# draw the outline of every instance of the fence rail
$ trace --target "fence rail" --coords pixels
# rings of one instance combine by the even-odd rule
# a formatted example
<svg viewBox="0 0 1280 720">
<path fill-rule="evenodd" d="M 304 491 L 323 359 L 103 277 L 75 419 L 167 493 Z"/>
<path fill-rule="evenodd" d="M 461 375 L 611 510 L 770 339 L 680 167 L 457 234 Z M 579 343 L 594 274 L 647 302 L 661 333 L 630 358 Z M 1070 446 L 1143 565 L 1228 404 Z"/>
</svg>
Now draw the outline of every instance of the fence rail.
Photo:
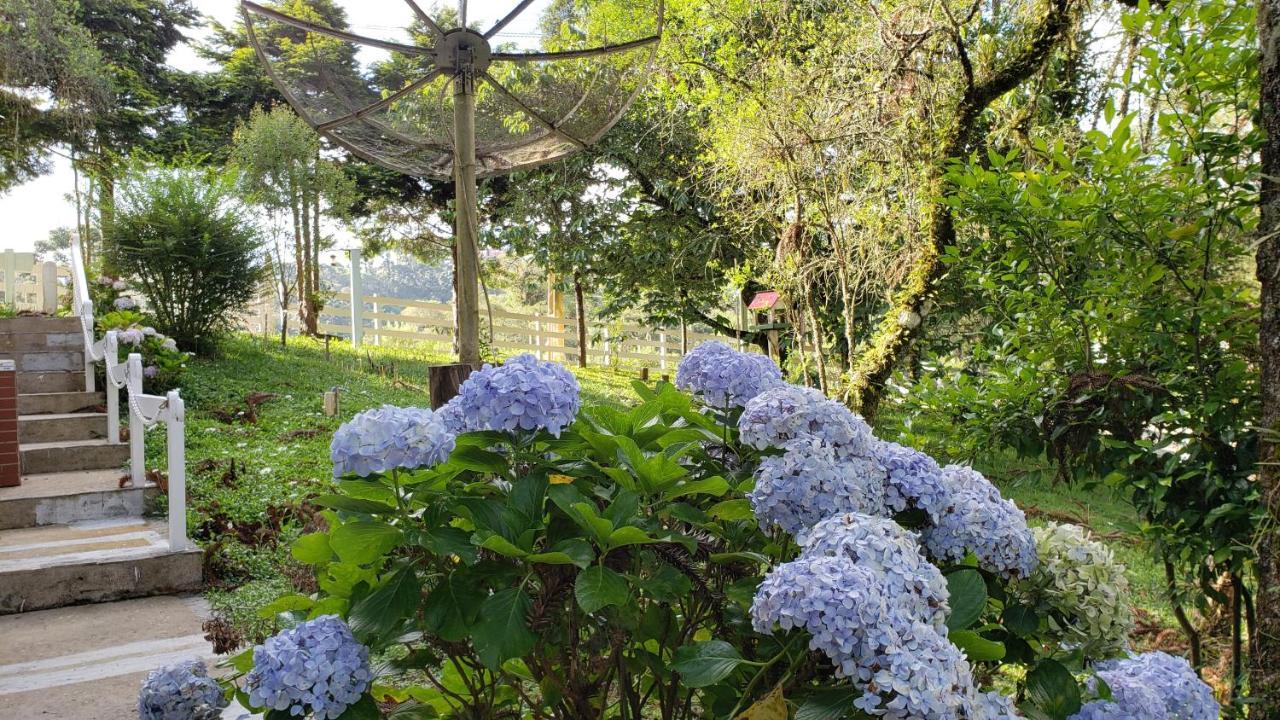
<svg viewBox="0 0 1280 720">
<path fill-rule="evenodd" d="M 437 345 L 442 352 L 451 352 L 455 329 L 453 304 L 362 294 L 360 304 L 352 304 L 349 288 L 335 296 L 322 313 L 317 328 L 321 333 L 353 339 L 357 346 L 364 343 L 379 345 L 402 341 Z M 588 321 L 586 357 L 591 365 L 637 365 L 665 371 L 673 370 L 683 355 L 681 346 L 690 349 L 707 340 L 720 340 L 734 345 L 737 340 L 716 334 L 689 330 L 682 335 L 680 328 L 655 328 L 627 323 Z M 501 350 L 532 353 L 543 360 L 577 363 L 579 354 L 576 317 L 547 314 L 515 312 L 495 307 L 492 311 L 493 331 L 488 343 L 490 347 Z M 279 308 L 267 301 L 245 314 L 244 329 L 265 334 L 279 331 Z M 487 327 L 488 313 L 482 312 L 482 327 Z"/>
</svg>

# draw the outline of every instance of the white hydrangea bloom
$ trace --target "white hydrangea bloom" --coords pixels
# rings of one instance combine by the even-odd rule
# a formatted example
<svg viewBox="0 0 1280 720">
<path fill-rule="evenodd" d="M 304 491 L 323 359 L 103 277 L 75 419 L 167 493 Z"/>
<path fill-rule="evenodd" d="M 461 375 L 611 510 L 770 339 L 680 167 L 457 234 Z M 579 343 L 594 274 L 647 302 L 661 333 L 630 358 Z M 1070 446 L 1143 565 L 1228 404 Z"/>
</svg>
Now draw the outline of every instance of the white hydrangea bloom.
<svg viewBox="0 0 1280 720">
<path fill-rule="evenodd" d="M 1081 647 L 1088 656 L 1098 658 L 1112 656 L 1128 646 L 1128 637 L 1134 626 L 1134 617 L 1128 601 L 1130 589 L 1123 564 L 1118 562 L 1110 548 L 1091 538 L 1084 528 L 1070 524 L 1051 523 L 1032 529 L 1040 564 L 1029 577 L 1018 583 L 1016 591 L 1022 601 L 1035 608 L 1041 616 L 1048 615 L 1050 628 L 1062 642 Z"/>
</svg>

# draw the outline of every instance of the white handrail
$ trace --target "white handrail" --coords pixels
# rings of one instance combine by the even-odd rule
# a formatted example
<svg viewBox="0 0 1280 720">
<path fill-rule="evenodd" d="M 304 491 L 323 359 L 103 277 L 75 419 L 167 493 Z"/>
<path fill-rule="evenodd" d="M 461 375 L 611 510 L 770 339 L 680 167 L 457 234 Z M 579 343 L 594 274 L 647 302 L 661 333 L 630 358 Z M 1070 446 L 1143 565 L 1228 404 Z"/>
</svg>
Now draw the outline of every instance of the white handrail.
<svg viewBox="0 0 1280 720">
<path fill-rule="evenodd" d="M 149 395 L 142 392 L 144 374 L 141 354 L 130 353 L 125 364 L 118 363 L 119 341 L 116 330 L 108 330 L 100 341 L 95 338 L 94 308 L 88 289 L 87 273 L 78 238 L 73 235 L 71 245 L 72 273 L 72 312 L 79 318 L 84 338 L 86 391 L 95 391 L 95 366 L 100 360 L 105 364 L 108 425 L 108 443 L 120 443 L 119 418 L 119 389 L 126 389 L 129 412 L 130 477 L 131 485 L 140 488 L 146 483 L 144 435 L 149 426 L 163 421 L 166 426 L 169 546 L 172 551 L 183 550 L 190 546 L 186 533 L 185 442 L 185 406 L 177 390 L 170 390 L 166 396 Z"/>
</svg>

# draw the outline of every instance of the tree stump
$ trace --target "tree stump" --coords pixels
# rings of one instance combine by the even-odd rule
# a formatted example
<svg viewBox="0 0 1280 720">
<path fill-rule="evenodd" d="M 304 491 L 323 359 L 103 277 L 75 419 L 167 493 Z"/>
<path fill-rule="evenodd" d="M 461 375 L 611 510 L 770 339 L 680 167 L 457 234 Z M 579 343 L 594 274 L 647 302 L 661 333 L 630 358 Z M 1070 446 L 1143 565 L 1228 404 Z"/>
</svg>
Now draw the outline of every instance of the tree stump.
<svg viewBox="0 0 1280 720">
<path fill-rule="evenodd" d="M 429 367 L 429 388 L 430 402 L 432 409 L 438 409 L 458 394 L 461 385 L 478 366 L 466 363 L 456 363 L 447 365 L 437 365 Z"/>
</svg>

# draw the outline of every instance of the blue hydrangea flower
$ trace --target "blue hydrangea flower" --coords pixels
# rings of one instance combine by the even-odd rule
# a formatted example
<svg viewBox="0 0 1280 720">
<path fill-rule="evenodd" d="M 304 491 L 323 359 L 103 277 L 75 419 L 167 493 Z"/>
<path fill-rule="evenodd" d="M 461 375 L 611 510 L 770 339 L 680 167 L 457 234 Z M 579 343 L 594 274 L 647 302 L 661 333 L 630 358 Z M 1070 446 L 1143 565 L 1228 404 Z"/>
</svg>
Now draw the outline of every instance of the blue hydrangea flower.
<svg viewBox="0 0 1280 720">
<path fill-rule="evenodd" d="M 1034 538 L 1026 523 L 1025 515 L 1015 504 L 1001 497 L 997 489 L 977 471 L 965 466 L 950 465 L 942 469 L 942 478 L 949 495 L 946 507 L 936 514 L 931 514 L 931 526 L 925 529 L 923 537 L 926 548 L 935 559 L 957 561 L 963 559 L 967 551 L 973 551 L 983 569 L 1009 577 L 1028 577 L 1035 569 L 1038 563 Z"/>
<path fill-rule="evenodd" d="M 1219 717 L 1220 708 L 1210 687 L 1200 679 L 1191 666 L 1184 658 L 1157 651 L 1139 654 L 1126 658 L 1101 662 L 1095 665 L 1096 674 L 1111 688 L 1113 702 L 1122 710 L 1141 720 L 1214 720 Z"/>
<path fill-rule="evenodd" d="M 1105 700 L 1094 700 L 1083 704 L 1080 710 L 1069 718 L 1069 720 L 1140 720 L 1137 716 L 1113 702 Z M 1157 704 L 1156 708 L 1162 713 L 1164 708 Z"/>
<path fill-rule="evenodd" d="M 544 429 L 558 437 L 563 429 L 572 423 L 580 407 L 579 386 L 573 375 L 561 365 L 551 362 L 539 362 L 533 355 L 525 354 L 510 359 L 500 366 L 485 365 L 482 370 L 472 373 L 460 388 L 455 409 L 449 411 L 450 423 L 457 423 L 459 417 L 466 430 L 529 431 Z"/>
<path fill-rule="evenodd" d="M 402 408 L 387 405 L 358 414 L 336 431 L 331 442 L 331 455 L 335 478 L 349 473 L 363 477 L 396 469 L 415 469 L 431 467 L 445 461 L 455 447 L 455 435 L 435 413 L 426 408 Z"/>
<path fill-rule="evenodd" d="M 881 575 L 881 587 L 888 602 L 900 603 L 900 611 L 933 627 L 936 631 L 945 635 L 949 596 L 946 580 L 938 568 L 924 558 L 920 551 L 917 536 L 891 520 L 857 513 L 847 513 L 823 520 L 801 534 L 798 539 L 804 557 L 840 557 Z"/>
<path fill-rule="evenodd" d="M 740 438 L 742 442 L 757 449 L 780 448 L 793 440 L 806 437 L 815 437 L 831 447 L 842 458 L 870 456 L 873 437 L 870 429 L 863 419 L 838 402 L 830 400 L 814 389 L 791 385 L 780 385 L 765 390 L 748 402 L 739 421 Z"/>
<path fill-rule="evenodd" d="M 747 495 L 763 530 L 773 523 L 792 535 L 834 515 L 850 512 L 879 515 L 886 514 L 883 469 L 869 458 L 839 458 L 833 449 L 814 436 L 790 440 L 785 455 L 763 458 L 755 472 L 755 488 Z"/>
<path fill-rule="evenodd" d="M 138 699 L 138 712 L 140 720 L 215 720 L 220 717 L 222 709 L 229 704 L 217 682 L 208 676 L 206 666 L 198 660 L 193 659 L 151 671 L 143 683 Z"/>
<path fill-rule="evenodd" d="M 886 501 L 891 510 L 896 513 L 913 508 L 922 509 L 932 517 L 939 514 L 946 507 L 948 492 L 942 480 L 942 469 L 930 456 L 917 450 L 887 441 L 875 440 L 872 447 L 872 454 L 886 470 L 887 478 Z"/>
<path fill-rule="evenodd" d="M 810 632 L 810 649 L 824 653 L 830 659 L 838 676 L 852 679 L 864 693 L 852 703 L 864 712 L 894 720 L 932 720 L 991 717 L 983 713 L 992 709 L 992 700 L 976 691 L 971 668 L 963 653 L 932 625 L 923 621 L 912 612 L 915 603 L 901 601 L 902 589 L 871 563 L 861 565 L 842 555 L 804 556 L 774 568 L 759 586 L 750 612 L 754 629 L 764 633 L 801 628 Z"/>
<path fill-rule="evenodd" d="M 771 358 L 760 354 L 738 352 L 717 341 L 700 344 L 683 358 L 677 369 L 676 380 L 677 387 L 698 394 L 706 405 L 722 409 L 742 407 L 765 390 L 782 383 L 782 372 Z"/>
<path fill-rule="evenodd" d="M 246 677 L 245 687 L 254 708 L 288 711 L 292 716 L 312 712 L 317 720 L 331 720 L 339 716 L 366 692 L 372 681 L 368 648 L 356 641 L 347 625 L 335 615 L 324 615 L 268 638 L 265 643 L 254 648 L 254 666 Z"/>
</svg>

